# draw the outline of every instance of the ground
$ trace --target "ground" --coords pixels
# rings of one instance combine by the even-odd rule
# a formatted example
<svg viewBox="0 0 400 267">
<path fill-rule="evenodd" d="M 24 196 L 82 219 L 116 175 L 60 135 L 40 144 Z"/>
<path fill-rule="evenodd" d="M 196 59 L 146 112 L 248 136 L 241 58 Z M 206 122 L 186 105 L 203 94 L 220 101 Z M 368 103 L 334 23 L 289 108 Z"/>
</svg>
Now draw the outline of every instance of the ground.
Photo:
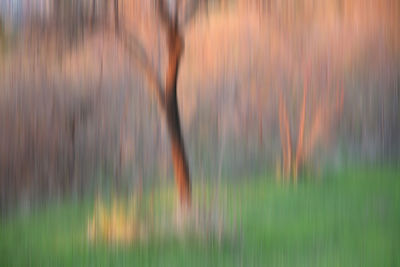
<svg viewBox="0 0 400 267">
<path fill-rule="evenodd" d="M 93 212 L 93 201 L 76 202 L 72 201 L 49 205 L 29 214 L 9 216 L 0 220 L 0 266 L 160 266 L 332 266 L 400 266 L 400 174 L 399 167 L 387 167 L 360 168 L 329 173 L 318 178 L 310 177 L 302 180 L 296 185 L 284 185 L 279 183 L 270 175 L 246 178 L 241 181 L 226 182 L 227 186 L 221 186 L 226 193 L 226 225 L 236 225 L 236 234 L 228 234 L 220 239 L 212 234 L 205 238 L 200 238 L 195 235 L 183 235 L 165 234 L 129 244 L 114 245 L 105 243 L 93 244 L 87 240 L 87 220 Z M 159 188 L 160 192 L 154 199 L 155 203 L 162 201 L 164 188 Z M 201 195 L 201 185 L 193 184 L 195 194 Z"/>
</svg>

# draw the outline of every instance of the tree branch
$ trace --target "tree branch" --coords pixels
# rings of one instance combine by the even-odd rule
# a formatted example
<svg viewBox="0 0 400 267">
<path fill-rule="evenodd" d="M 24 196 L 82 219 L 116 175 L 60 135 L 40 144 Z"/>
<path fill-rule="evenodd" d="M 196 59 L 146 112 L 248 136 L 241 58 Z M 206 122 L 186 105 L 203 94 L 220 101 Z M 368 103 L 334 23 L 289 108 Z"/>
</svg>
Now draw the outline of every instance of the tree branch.
<svg viewBox="0 0 400 267">
<path fill-rule="evenodd" d="M 280 132 L 282 148 L 283 158 L 284 162 L 283 163 L 284 175 L 290 175 L 291 170 L 292 148 L 290 132 L 290 128 L 289 119 L 287 113 L 287 109 L 283 96 L 282 91 L 280 91 L 279 98 L 279 116 Z"/>
<path fill-rule="evenodd" d="M 303 91 L 302 104 L 301 109 L 299 126 L 298 135 L 297 146 L 296 151 L 295 166 L 296 170 L 302 160 L 303 154 L 304 135 L 305 125 L 306 104 L 307 93 L 308 89 L 308 76 L 307 74 L 304 80 Z"/>
<path fill-rule="evenodd" d="M 150 88 L 155 91 L 158 101 L 162 109 L 166 108 L 165 107 L 165 95 L 163 90 L 163 86 L 161 81 L 150 61 L 143 46 L 137 38 L 132 35 L 128 35 L 127 31 L 120 28 L 116 34 L 118 40 L 120 40 L 129 56 L 132 61 L 136 63 L 143 71 L 148 81 Z"/>
<path fill-rule="evenodd" d="M 183 27 L 187 27 L 195 16 L 198 11 L 201 7 L 206 8 L 208 0 L 191 0 L 189 6 L 186 10 L 183 19 L 182 23 Z"/>
<path fill-rule="evenodd" d="M 165 1 L 163 0 L 158 0 L 157 3 L 158 3 L 157 8 L 158 6 L 158 12 L 161 23 L 165 28 L 165 29 L 169 31 L 171 26 L 173 25 L 172 21 L 168 8 L 165 4 Z"/>
</svg>

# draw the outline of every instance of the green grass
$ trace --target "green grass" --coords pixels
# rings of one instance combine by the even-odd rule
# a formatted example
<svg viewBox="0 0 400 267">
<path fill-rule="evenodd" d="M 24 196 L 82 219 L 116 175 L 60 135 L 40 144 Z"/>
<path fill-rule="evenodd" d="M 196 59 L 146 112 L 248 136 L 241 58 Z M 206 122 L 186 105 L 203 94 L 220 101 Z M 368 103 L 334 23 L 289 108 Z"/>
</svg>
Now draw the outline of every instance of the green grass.
<svg viewBox="0 0 400 267">
<path fill-rule="evenodd" d="M 239 213 L 242 232 L 233 238 L 228 237 L 219 242 L 213 237 L 206 240 L 200 240 L 194 236 L 180 237 L 172 235 L 150 239 L 146 242 L 137 242 L 127 246 L 115 246 L 104 244 L 91 245 L 86 238 L 86 221 L 93 208 L 93 202 L 57 204 L 51 205 L 29 215 L 12 216 L 2 220 L 0 228 L 0 266 L 141 266 L 213 266 L 217 265 L 234 266 L 400 266 L 400 180 L 399 169 L 387 168 L 367 168 L 331 174 L 319 179 L 302 180 L 297 186 L 277 184 L 271 177 L 256 177 L 237 182 L 227 184 L 228 214 Z M 156 195 L 157 202 L 163 200 L 163 191 L 171 190 L 161 187 Z M 194 190 L 196 194 L 201 194 L 201 189 L 195 185 Z"/>
</svg>

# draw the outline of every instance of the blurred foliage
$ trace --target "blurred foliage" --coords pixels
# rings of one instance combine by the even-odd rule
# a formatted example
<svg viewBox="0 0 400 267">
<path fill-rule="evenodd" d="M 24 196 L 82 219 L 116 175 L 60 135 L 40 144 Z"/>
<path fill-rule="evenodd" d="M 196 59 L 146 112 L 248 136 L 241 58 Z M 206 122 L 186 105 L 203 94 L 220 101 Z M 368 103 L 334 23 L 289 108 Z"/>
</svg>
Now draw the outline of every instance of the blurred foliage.
<svg viewBox="0 0 400 267">
<path fill-rule="evenodd" d="M 283 175 L 284 157 L 279 119 L 279 94 L 285 99 L 289 137 L 294 155 L 297 148 L 306 66 L 310 65 L 310 86 L 304 118 L 304 151 L 312 151 L 304 156 L 302 175 L 322 172 L 327 168 L 339 168 L 361 162 L 398 162 L 400 154 L 399 85 L 399 2 L 392 0 L 377 1 L 367 0 L 344 1 L 340 0 L 230 1 L 208 1 L 185 30 L 185 49 L 178 81 L 178 97 L 184 137 L 191 169 L 195 179 L 218 180 L 222 177 L 244 180 L 246 176 L 273 170 Z M 160 74 L 166 66 L 165 37 L 159 29 L 159 18 L 154 15 L 155 2 L 120 0 L 116 13 L 113 0 L 36 1 L 20 0 L 18 5 L 10 5 L 8 1 L 0 1 L 2 22 L 0 38 L 1 48 L 7 47 L 7 55 L 2 53 L 0 68 L 0 205 L 2 210 L 18 203 L 27 207 L 37 200 L 69 196 L 82 197 L 100 187 L 118 188 L 122 191 L 131 191 L 142 181 L 146 188 L 171 177 L 172 171 L 167 130 L 154 97 L 141 71 L 123 50 L 114 33 L 114 14 L 118 15 L 122 27 L 141 42 L 148 57 Z M 343 106 L 341 113 L 328 112 L 337 99 L 336 86 L 343 87 Z"/>
</svg>

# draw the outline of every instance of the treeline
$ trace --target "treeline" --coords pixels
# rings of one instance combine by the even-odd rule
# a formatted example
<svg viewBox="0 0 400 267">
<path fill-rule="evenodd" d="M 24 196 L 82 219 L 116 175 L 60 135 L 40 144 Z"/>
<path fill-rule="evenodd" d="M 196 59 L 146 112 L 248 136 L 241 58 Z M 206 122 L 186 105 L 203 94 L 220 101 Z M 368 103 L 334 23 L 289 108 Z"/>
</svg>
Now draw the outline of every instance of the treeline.
<svg viewBox="0 0 400 267">
<path fill-rule="evenodd" d="M 305 0 L 302 6 L 316 11 L 310 21 L 308 9 L 302 8 L 296 14 L 295 2 L 285 1 L 285 9 L 275 1 L 223 1 L 212 3 L 185 33 L 185 49 L 178 81 L 178 97 L 184 138 L 193 179 L 245 179 L 251 173 L 270 171 L 282 177 L 300 176 L 304 173 L 361 161 L 398 161 L 400 148 L 399 93 L 399 31 L 396 27 L 396 3 L 390 0 L 364 6 L 356 1 L 351 5 L 340 1 L 327 0 L 317 5 Z M 115 1 L 49 1 L 46 11 L 27 19 L 15 29 L 2 22 L 1 41 L 8 49 L 0 49 L 0 197 L 2 210 L 17 203 L 28 204 L 37 199 L 70 195 L 80 196 L 98 189 L 102 185 L 126 189 L 173 176 L 167 128 L 161 117 L 155 96 L 147 89 L 149 85 L 137 66 L 129 59 L 113 34 L 116 10 L 121 22 L 142 39 L 151 60 L 162 72 L 166 56 L 159 32 L 148 29 L 150 18 L 138 16 L 151 14 L 152 2 L 119 1 L 115 10 Z"/>
</svg>

